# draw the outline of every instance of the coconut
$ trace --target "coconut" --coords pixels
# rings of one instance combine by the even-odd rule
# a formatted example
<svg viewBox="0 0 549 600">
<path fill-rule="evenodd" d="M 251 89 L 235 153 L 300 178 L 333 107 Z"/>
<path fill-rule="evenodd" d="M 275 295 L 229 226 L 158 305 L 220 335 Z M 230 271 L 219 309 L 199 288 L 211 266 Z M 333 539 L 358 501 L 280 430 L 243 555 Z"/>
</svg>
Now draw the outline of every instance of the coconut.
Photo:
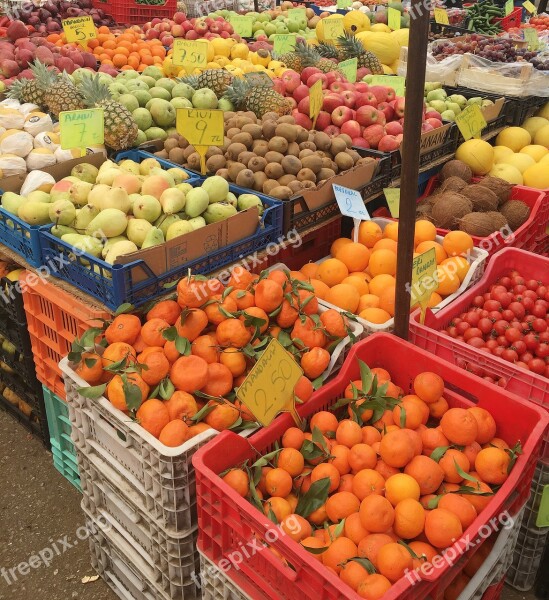
<svg viewBox="0 0 549 600">
<path fill-rule="evenodd" d="M 459 193 L 467 186 L 467 182 L 459 177 L 455 176 L 450 176 L 442 182 L 441 186 L 435 191 L 435 194 L 441 194 L 447 191 L 451 191 Z"/>
<path fill-rule="evenodd" d="M 446 192 L 438 196 L 437 200 L 432 209 L 432 216 L 434 224 L 438 227 L 446 229 L 452 229 L 457 226 L 459 219 L 465 215 L 472 212 L 472 204 L 470 200 L 463 195 L 453 192 Z"/>
<path fill-rule="evenodd" d="M 432 219 L 432 209 L 430 204 L 421 204 L 416 207 L 416 220 L 421 219 L 423 219 L 431 221 Z"/>
<path fill-rule="evenodd" d="M 464 196 L 470 199 L 473 205 L 473 210 L 477 212 L 481 212 L 496 211 L 499 203 L 499 199 L 493 191 L 487 187 L 478 185 L 468 185 L 461 192 Z"/>
<path fill-rule="evenodd" d="M 506 224 L 505 218 L 498 212 L 487 212 L 483 213 L 479 212 L 472 212 L 465 215 L 459 220 L 459 229 L 468 233 L 480 237 L 486 237 L 504 227 Z"/>
<path fill-rule="evenodd" d="M 524 202 L 516 200 L 510 200 L 502 205 L 499 210 L 502 215 L 504 216 L 512 230 L 514 231 L 524 224 L 530 215 L 530 209 Z"/>
<path fill-rule="evenodd" d="M 444 165 L 439 175 L 440 180 L 443 181 L 451 177 L 457 177 L 468 183 L 470 182 L 473 176 L 471 168 L 465 163 L 459 160 L 451 160 Z"/>
<path fill-rule="evenodd" d="M 511 193 L 512 186 L 513 185 L 502 179 L 495 177 L 490 176 L 486 176 L 477 184 L 486 187 L 490 189 L 495 193 L 499 200 L 500 205 L 508 201 Z"/>
</svg>

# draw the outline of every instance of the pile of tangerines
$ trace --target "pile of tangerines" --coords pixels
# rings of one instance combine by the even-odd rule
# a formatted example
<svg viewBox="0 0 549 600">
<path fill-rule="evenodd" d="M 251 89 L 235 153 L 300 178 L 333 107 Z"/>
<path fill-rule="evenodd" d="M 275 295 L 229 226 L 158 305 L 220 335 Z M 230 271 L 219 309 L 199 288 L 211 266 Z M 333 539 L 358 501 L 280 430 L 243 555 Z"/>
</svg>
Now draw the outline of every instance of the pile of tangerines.
<svg viewBox="0 0 549 600">
<path fill-rule="evenodd" d="M 357 243 L 347 238 L 340 238 L 334 241 L 331 247 L 331 257 L 320 263 L 307 263 L 300 270 L 303 277 L 310 280 L 318 297 L 375 324 L 382 324 L 394 317 L 398 234 L 398 222 L 387 223 L 383 229 L 374 221 L 363 221 L 359 226 Z M 470 267 L 467 257 L 473 249 L 473 240 L 469 234 L 461 231 L 450 231 L 440 243 L 436 241 L 437 231 L 431 221 L 419 220 L 415 222 L 414 257 L 434 248 L 437 265 L 438 290 L 432 292 L 429 302 L 430 307 L 436 306 L 445 297 L 457 292 Z"/>
<path fill-rule="evenodd" d="M 416 569 L 456 541 L 488 504 L 495 489 L 507 479 L 515 452 L 501 439 L 496 438 L 496 423 L 491 414 L 483 408 L 450 408 L 444 396 L 444 380 L 433 372 L 422 372 L 415 377 L 411 393 L 407 394 L 392 382 L 390 372 L 381 368 L 369 369 L 362 363 L 362 379 L 349 383 L 342 398 L 328 411 L 317 412 L 311 418 L 306 432 L 294 426 L 287 430 L 280 441 L 280 450 L 270 454 L 268 467 L 262 462 L 221 473 L 225 482 L 281 526 L 285 532 L 365 599 L 377 600 L 409 570 Z M 467 583 L 484 552 L 447 592 L 446 599 L 455 598 Z"/>
<path fill-rule="evenodd" d="M 329 364 L 333 350 L 349 333 L 347 317 L 334 309 L 321 311 L 313 287 L 305 281 L 294 279 L 291 272 L 274 271 L 255 275 L 240 267 L 235 267 L 226 286 L 218 280 L 189 276 L 178 282 L 176 299 L 159 301 L 143 315 L 119 314 L 101 331 L 95 331 L 105 346 L 100 356 L 96 351 L 97 337 L 86 335 L 87 343 L 77 340 L 78 353 L 72 355 L 76 373 L 120 410 L 134 415 L 141 426 L 167 446 L 178 446 L 209 427 L 218 431 L 252 424 L 256 420 L 249 410 L 236 399 L 235 388 L 239 387 L 272 338 L 277 338 L 305 372 L 293 390 L 298 402 L 306 402 L 313 394 L 313 383 L 319 385 Z"/>
</svg>

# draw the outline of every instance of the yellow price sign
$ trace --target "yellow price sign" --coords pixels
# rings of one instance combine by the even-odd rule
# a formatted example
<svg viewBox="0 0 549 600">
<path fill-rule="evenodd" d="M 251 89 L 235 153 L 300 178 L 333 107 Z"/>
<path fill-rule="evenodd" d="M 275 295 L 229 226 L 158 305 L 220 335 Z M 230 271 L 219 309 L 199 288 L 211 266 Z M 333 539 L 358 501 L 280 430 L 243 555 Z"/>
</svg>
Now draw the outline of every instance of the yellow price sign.
<svg viewBox="0 0 549 600">
<path fill-rule="evenodd" d="M 389 7 L 388 10 L 388 25 L 390 29 L 395 30 L 399 30 L 401 27 L 401 12 L 396 9 Z"/>
<path fill-rule="evenodd" d="M 392 218 L 399 218 L 400 192 L 400 188 L 386 188 L 383 190 Z"/>
<path fill-rule="evenodd" d="M 230 18 L 230 22 L 235 32 L 242 37 L 252 37 L 253 33 L 253 20 L 251 16 L 234 15 Z"/>
<path fill-rule="evenodd" d="M 288 17 L 291 19 L 295 18 L 300 19 L 306 19 L 306 8 L 294 8 L 288 10 Z"/>
<path fill-rule="evenodd" d="M 322 91 L 322 81 L 318 80 L 310 87 L 309 91 L 310 107 L 309 111 L 310 113 L 310 117 L 313 121 L 313 129 L 316 124 L 316 120 L 321 110 L 324 98 Z"/>
<path fill-rule="evenodd" d="M 353 58 L 340 62 L 338 65 L 339 70 L 342 71 L 348 81 L 352 83 L 356 83 L 357 73 L 357 68 L 358 58 Z"/>
<path fill-rule="evenodd" d="M 322 20 L 323 26 L 324 36 L 325 40 L 334 40 L 344 35 L 344 23 L 342 15 L 341 17 L 333 17 L 327 18 Z"/>
<path fill-rule="evenodd" d="M 480 108 L 476 103 L 467 107 L 455 117 L 455 122 L 459 129 L 465 141 L 474 137 L 480 137 L 481 130 L 486 127 L 487 123 Z"/>
<path fill-rule="evenodd" d="M 424 322 L 427 305 L 432 293 L 438 289 L 437 266 L 435 248 L 430 249 L 413 259 L 412 272 L 411 297 L 411 306 L 420 305 L 421 309 L 421 324 Z"/>
<path fill-rule="evenodd" d="M 173 66 L 181 66 L 190 71 L 195 68 L 204 68 L 207 64 L 208 41 L 204 40 L 192 40 L 176 39 L 174 42 L 172 60 Z"/>
<path fill-rule="evenodd" d="M 383 86 L 390 87 L 394 90 L 397 96 L 405 96 L 405 78 L 401 76 L 387 75 L 371 75 L 370 78 L 370 85 L 379 85 Z"/>
<path fill-rule="evenodd" d="M 352 4 L 351 0 L 337 0 L 337 7 L 338 9 L 342 9 L 349 8 Z"/>
<path fill-rule="evenodd" d="M 539 39 L 537 29 L 530 27 L 523 29 L 524 39 L 528 41 L 529 50 L 533 51 L 537 50 L 539 46 Z"/>
<path fill-rule="evenodd" d="M 80 44 L 85 47 L 86 47 L 89 40 L 97 38 L 97 30 L 91 16 L 84 16 L 82 17 L 77 17 L 62 20 L 63 29 L 66 36 L 67 42 Z"/>
<path fill-rule="evenodd" d="M 295 49 L 297 39 L 295 34 L 275 34 L 273 37 L 273 49 L 274 53 L 280 56 L 281 55 L 289 53 L 292 53 Z"/>
<path fill-rule="evenodd" d="M 237 396 L 250 410 L 258 421 L 264 426 L 268 426 L 280 412 L 290 412 L 297 424 L 301 424 L 301 420 L 296 410 L 294 391 L 295 386 L 303 374 L 302 370 L 277 339 L 273 339 L 267 347 L 244 381 L 238 389 Z"/>
<path fill-rule="evenodd" d="M 177 132 L 185 138 L 195 149 L 201 156 L 201 168 L 202 174 L 206 174 L 206 163 L 205 156 L 209 146 L 222 146 L 224 142 L 224 114 L 222 110 L 193 109 L 187 108 L 177 109 L 176 126 Z"/>
<path fill-rule="evenodd" d="M 537 12 L 537 8 L 536 7 L 530 0 L 526 0 L 522 5 L 526 10 L 532 14 L 536 13 Z"/>
<path fill-rule="evenodd" d="M 440 8 L 436 7 L 438 8 L 434 8 L 434 18 L 436 23 L 444 25 L 449 25 L 449 20 L 447 11 L 444 8 Z"/>
<path fill-rule="evenodd" d="M 514 0 L 506 0 L 504 7 L 505 9 L 505 16 L 507 16 L 513 12 L 514 10 Z"/>
<path fill-rule="evenodd" d="M 83 157 L 86 153 L 86 147 L 90 146 L 99 145 L 104 143 L 104 110 L 99 108 L 90 109 L 59 112 L 59 118 L 61 145 L 62 149 L 67 149 L 80 148 L 82 152 Z"/>
</svg>

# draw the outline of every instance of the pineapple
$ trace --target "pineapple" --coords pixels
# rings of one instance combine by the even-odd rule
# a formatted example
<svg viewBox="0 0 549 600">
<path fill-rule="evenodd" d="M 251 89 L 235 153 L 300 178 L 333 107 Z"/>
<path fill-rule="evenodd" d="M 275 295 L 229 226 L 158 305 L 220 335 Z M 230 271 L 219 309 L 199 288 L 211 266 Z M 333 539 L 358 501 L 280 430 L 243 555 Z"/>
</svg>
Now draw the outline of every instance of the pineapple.
<svg viewBox="0 0 549 600">
<path fill-rule="evenodd" d="M 31 103 L 40 106 L 44 106 L 45 103 L 44 98 L 44 90 L 40 87 L 39 82 L 35 79 L 30 80 L 25 78 L 14 81 L 7 92 L 7 97 L 15 99 L 22 103 Z"/>
<path fill-rule="evenodd" d="M 338 38 L 337 43 L 342 55 L 341 61 L 357 57 L 357 68 L 363 67 L 369 69 L 372 74 L 383 74 L 384 71 L 380 62 L 375 54 L 365 49 L 360 40 L 354 36 L 346 33 L 345 35 Z"/>
<path fill-rule="evenodd" d="M 42 63 L 36 61 L 31 67 L 39 87 L 43 90 L 44 94 L 43 104 L 47 107 L 50 113 L 56 117 L 63 111 L 78 110 L 85 107 L 83 96 L 68 76 L 66 72 L 60 75 L 48 70 L 46 66 Z"/>
<path fill-rule="evenodd" d="M 246 81 L 238 79 L 234 79 L 232 85 L 228 87 L 224 97 L 230 101 L 237 110 L 248 110 L 254 112 L 255 115 L 260 118 L 267 112 L 274 112 L 280 115 L 285 115 L 290 113 L 290 106 L 285 98 L 269 86 L 253 85 Z"/>
<path fill-rule="evenodd" d="M 199 74 L 200 75 L 189 76 L 179 80 L 180 82 L 185 83 L 196 89 L 207 88 L 212 90 L 219 99 L 223 95 L 228 87 L 233 82 L 234 77 L 230 72 L 225 69 L 208 69 Z"/>
<path fill-rule="evenodd" d="M 319 42 L 315 49 L 322 58 L 335 59 L 339 61 L 343 59 L 343 54 L 340 49 L 333 45 L 326 42 Z"/>
<path fill-rule="evenodd" d="M 278 59 L 285 64 L 288 68 L 300 73 L 308 66 L 315 66 L 320 57 L 318 53 L 315 49 L 307 45 L 303 40 L 297 40 L 294 51 L 292 52 L 281 55 Z"/>
<path fill-rule="evenodd" d="M 80 89 L 85 105 L 91 108 L 102 108 L 104 111 L 104 140 L 106 145 L 115 150 L 121 150 L 129 148 L 133 146 L 138 134 L 138 127 L 132 116 L 131 112 L 121 104 L 113 100 L 110 92 L 107 86 L 100 81 L 99 74 L 92 77 L 88 77 L 83 80 L 81 84 Z"/>
</svg>

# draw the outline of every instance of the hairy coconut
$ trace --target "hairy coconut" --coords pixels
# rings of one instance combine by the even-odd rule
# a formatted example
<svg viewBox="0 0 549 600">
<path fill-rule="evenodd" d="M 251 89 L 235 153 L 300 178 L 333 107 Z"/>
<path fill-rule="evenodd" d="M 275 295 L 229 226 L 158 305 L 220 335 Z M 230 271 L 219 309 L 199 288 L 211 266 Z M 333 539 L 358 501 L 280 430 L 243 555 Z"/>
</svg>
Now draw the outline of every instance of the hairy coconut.
<svg viewBox="0 0 549 600">
<path fill-rule="evenodd" d="M 504 227 L 506 224 L 505 218 L 498 212 L 492 212 L 483 213 L 479 212 L 472 212 L 463 216 L 459 221 L 459 229 L 473 235 L 480 237 L 486 237 Z"/>
<path fill-rule="evenodd" d="M 502 179 L 496 177 L 486 176 L 477 184 L 486 187 L 490 189 L 495 193 L 499 200 L 500 205 L 509 200 L 511 192 L 513 185 L 506 181 Z"/>
<path fill-rule="evenodd" d="M 466 181 L 456 176 L 451 176 L 444 180 L 438 189 L 436 189 L 434 193 L 438 195 L 443 193 L 447 191 L 451 191 L 459 193 L 468 185 Z"/>
<path fill-rule="evenodd" d="M 530 215 L 530 209 L 524 202 L 517 200 L 510 200 L 502 205 L 499 210 L 501 214 L 505 217 L 510 227 L 514 231 L 524 224 Z"/>
<path fill-rule="evenodd" d="M 468 183 L 470 182 L 473 176 L 472 170 L 468 165 L 463 162 L 459 160 L 451 160 L 443 166 L 439 175 L 440 180 L 443 181 L 451 177 L 457 177 Z"/>
<path fill-rule="evenodd" d="M 460 193 L 471 200 L 474 212 L 485 212 L 497 210 L 499 203 L 499 199 L 493 191 L 487 187 L 478 185 L 467 185 Z"/>
<path fill-rule="evenodd" d="M 470 200 L 463 195 L 453 192 L 446 192 L 438 197 L 436 202 L 432 208 L 432 216 L 434 224 L 439 228 L 452 229 L 456 227 L 460 218 L 467 214 L 472 212 L 472 204 Z"/>
</svg>

